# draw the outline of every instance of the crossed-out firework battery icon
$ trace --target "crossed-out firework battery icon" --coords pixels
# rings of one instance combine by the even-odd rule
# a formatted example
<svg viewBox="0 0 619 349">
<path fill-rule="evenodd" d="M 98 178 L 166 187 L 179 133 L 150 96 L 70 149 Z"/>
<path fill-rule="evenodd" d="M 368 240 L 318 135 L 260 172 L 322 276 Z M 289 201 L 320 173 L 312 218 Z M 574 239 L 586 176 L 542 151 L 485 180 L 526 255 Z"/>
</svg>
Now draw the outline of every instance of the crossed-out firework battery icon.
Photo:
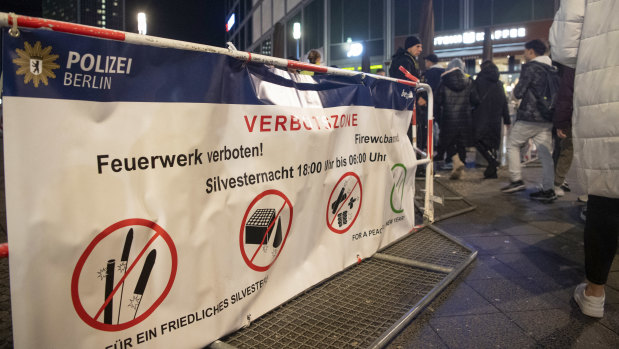
<svg viewBox="0 0 619 349">
<path fill-rule="evenodd" d="M 281 217 L 277 217 L 277 222 L 275 222 L 276 214 L 276 210 L 272 208 L 262 208 L 254 211 L 245 225 L 245 244 L 262 244 L 263 251 L 267 253 L 268 247 L 272 245 L 274 255 L 277 251 L 277 248 L 281 245 L 282 239 Z M 273 230 L 275 230 L 275 236 L 271 239 Z"/>
</svg>

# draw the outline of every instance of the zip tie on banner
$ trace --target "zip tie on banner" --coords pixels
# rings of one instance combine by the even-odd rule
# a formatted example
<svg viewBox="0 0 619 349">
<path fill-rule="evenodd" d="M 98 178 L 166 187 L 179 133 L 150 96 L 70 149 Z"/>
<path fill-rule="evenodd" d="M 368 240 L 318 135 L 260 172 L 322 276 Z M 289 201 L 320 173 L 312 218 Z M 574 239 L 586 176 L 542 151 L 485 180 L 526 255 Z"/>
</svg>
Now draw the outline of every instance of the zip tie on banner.
<svg viewBox="0 0 619 349">
<path fill-rule="evenodd" d="M 20 36 L 20 31 L 19 31 L 17 23 L 18 15 L 12 12 L 10 13 L 9 14 L 9 18 L 10 18 L 12 22 L 12 26 L 8 31 L 11 36 L 16 38 Z"/>
<path fill-rule="evenodd" d="M 8 243 L 3 243 L 1 244 L 0 245 L 0 258 L 7 258 L 9 254 L 9 252 Z"/>
</svg>

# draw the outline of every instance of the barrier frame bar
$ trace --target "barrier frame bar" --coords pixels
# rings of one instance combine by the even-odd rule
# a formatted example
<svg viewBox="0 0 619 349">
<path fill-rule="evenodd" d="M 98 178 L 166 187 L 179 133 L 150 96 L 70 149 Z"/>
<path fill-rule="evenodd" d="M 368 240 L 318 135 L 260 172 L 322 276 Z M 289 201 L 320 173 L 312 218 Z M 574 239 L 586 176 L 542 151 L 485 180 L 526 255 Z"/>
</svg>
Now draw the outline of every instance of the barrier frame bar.
<svg viewBox="0 0 619 349">
<path fill-rule="evenodd" d="M 363 79 L 367 76 L 378 79 L 390 81 L 414 87 L 417 92 L 425 91 L 428 95 L 428 126 L 427 139 L 428 149 L 426 158 L 418 160 L 417 165 L 426 165 L 426 190 L 424 204 L 424 216 L 430 223 L 434 222 L 433 193 L 432 134 L 433 112 L 433 101 L 432 90 L 429 85 L 419 82 L 414 76 L 411 81 L 373 74 L 346 70 L 268 56 L 241 51 L 231 48 L 225 48 L 133 33 L 114 30 L 34 17 L 19 15 L 12 13 L 0 12 L 0 27 L 10 27 L 9 34 L 15 37 L 19 36 L 19 28 L 44 29 L 67 33 L 119 41 L 135 44 L 202 52 L 215 53 L 232 57 L 244 61 L 262 63 L 284 69 L 296 69 L 341 76 L 359 76 Z M 414 151 L 423 154 L 414 144 Z M 414 118 L 416 130 L 416 118 Z"/>
</svg>

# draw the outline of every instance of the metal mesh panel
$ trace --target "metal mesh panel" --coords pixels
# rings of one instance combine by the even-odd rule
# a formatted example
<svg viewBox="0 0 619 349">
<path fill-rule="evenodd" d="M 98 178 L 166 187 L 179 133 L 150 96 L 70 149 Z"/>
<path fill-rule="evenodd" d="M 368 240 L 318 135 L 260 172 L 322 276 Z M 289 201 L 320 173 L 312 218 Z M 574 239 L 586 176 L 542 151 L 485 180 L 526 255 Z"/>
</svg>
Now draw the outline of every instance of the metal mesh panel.
<svg viewBox="0 0 619 349">
<path fill-rule="evenodd" d="M 428 228 L 421 230 L 385 249 L 380 252 L 400 257 L 405 258 L 446 267 L 456 267 L 467 259 L 471 252 L 451 240 Z"/>
<path fill-rule="evenodd" d="M 255 321 L 252 325 L 233 334 L 221 341 L 239 348 L 348 348 L 367 347 L 407 312 L 447 275 L 379 260 L 370 259 L 313 288 Z"/>
<path fill-rule="evenodd" d="M 463 213 L 474 208 L 474 206 L 467 201 L 459 194 L 440 181 L 436 179 L 434 181 L 434 195 L 444 199 L 444 204 L 434 203 L 434 208 L 435 220 L 439 220 L 458 213 Z M 417 179 L 415 182 L 416 190 L 416 206 L 419 210 L 424 206 L 425 185 L 425 180 L 421 179 Z"/>
</svg>

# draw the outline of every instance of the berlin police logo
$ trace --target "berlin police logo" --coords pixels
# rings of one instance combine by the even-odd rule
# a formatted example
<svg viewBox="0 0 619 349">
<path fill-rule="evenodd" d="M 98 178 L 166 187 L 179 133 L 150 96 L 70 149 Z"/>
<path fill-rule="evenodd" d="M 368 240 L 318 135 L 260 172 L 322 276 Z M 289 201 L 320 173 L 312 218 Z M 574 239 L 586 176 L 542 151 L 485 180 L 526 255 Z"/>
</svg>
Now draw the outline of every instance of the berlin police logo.
<svg viewBox="0 0 619 349">
<path fill-rule="evenodd" d="M 42 81 L 47 87 L 49 78 L 57 78 L 53 70 L 61 67 L 54 61 L 60 56 L 55 54 L 50 54 L 52 47 L 48 46 L 43 49 L 40 41 L 37 41 L 33 47 L 28 42 L 24 42 L 24 50 L 20 49 L 16 49 L 16 53 L 20 57 L 13 59 L 13 63 L 19 66 L 16 72 L 17 75 L 24 75 L 24 84 L 28 84 L 31 80 L 36 88 Z"/>
</svg>

